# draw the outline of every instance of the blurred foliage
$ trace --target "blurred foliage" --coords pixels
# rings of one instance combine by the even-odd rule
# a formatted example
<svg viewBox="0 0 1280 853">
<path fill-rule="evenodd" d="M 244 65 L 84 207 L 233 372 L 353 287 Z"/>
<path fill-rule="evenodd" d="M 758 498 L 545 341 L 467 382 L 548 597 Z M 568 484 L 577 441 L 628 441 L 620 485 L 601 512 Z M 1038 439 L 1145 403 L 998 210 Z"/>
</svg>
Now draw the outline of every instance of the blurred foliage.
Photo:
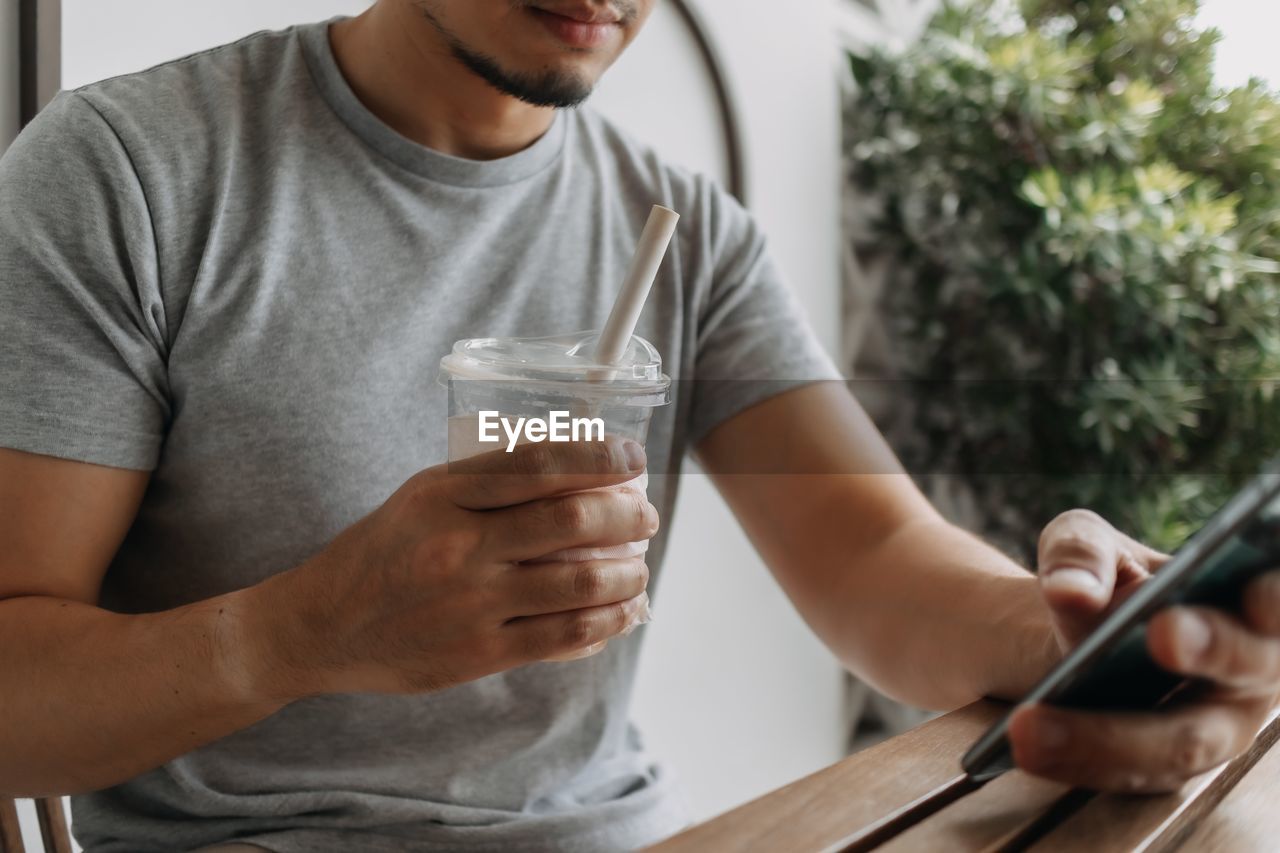
<svg viewBox="0 0 1280 853">
<path fill-rule="evenodd" d="M 854 191 L 876 210 L 871 227 L 855 238 L 859 251 L 889 252 L 894 260 L 888 305 L 912 387 L 911 441 L 896 442 L 910 469 L 961 476 L 972 491 L 989 533 L 1004 542 L 1034 543 L 1037 529 L 1064 507 L 1090 506 L 1130 533 L 1161 547 L 1174 547 L 1280 446 L 1280 202 L 1280 99 L 1259 80 L 1230 92 L 1214 87 L 1210 68 L 1219 34 L 1195 28 L 1198 0 L 1005 0 L 945 5 L 921 42 L 904 52 L 849 57 L 857 85 L 846 110 L 847 157 Z"/>
</svg>

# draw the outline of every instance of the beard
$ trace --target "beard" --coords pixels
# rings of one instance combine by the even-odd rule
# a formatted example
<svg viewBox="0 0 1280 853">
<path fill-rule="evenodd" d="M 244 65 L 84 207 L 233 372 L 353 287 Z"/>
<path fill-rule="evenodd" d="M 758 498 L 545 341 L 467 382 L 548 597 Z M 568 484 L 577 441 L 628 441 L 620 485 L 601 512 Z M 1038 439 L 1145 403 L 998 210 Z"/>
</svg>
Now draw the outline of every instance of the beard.
<svg viewBox="0 0 1280 853">
<path fill-rule="evenodd" d="M 442 37 L 454 58 L 495 89 L 529 104 L 541 107 L 570 108 L 578 106 L 589 97 L 593 89 L 592 82 L 575 73 L 553 69 L 536 72 L 524 72 L 507 69 L 494 57 L 469 47 L 443 25 L 423 1 L 415 0 L 414 5 Z M 513 5 L 524 5 L 518 0 L 513 0 Z"/>
<path fill-rule="evenodd" d="M 552 69 L 537 73 L 515 72 L 504 69 L 494 58 L 470 49 L 459 43 L 450 43 L 450 49 L 453 56 L 475 74 L 499 91 L 535 106 L 544 107 L 571 108 L 580 105 L 592 93 L 593 85 L 577 74 Z"/>
</svg>

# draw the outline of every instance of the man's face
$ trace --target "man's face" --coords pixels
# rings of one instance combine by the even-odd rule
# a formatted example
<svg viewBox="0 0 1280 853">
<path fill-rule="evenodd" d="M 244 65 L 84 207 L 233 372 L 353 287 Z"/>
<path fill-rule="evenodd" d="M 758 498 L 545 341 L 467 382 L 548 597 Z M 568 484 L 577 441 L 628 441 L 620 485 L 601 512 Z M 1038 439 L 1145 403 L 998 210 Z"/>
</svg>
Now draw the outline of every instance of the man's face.
<svg viewBox="0 0 1280 853">
<path fill-rule="evenodd" d="M 408 0 L 445 41 L 454 57 L 497 89 L 538 106 L 572 107 L 586 98 L 605 70 L 613 63 L 638 32 L 657 0 Z"/>
</svg>

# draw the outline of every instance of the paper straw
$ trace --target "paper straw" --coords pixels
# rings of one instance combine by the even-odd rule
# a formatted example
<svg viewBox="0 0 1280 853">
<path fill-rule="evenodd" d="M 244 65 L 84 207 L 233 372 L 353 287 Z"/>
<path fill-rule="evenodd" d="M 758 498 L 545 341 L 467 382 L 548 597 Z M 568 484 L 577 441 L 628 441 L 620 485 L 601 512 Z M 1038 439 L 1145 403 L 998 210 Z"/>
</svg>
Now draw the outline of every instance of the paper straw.
<svg viewBox="0 0 1280 853">
<path fill-rule="evenodd" d="M 597 363 L 610 365 L 619 363 L 625 354 L 650 291 L 675 230 L 680 215 L 660 205 L 654 205 L 640 239 L 628 273 L 598 342 L 595 354 Z"/>
</svg>

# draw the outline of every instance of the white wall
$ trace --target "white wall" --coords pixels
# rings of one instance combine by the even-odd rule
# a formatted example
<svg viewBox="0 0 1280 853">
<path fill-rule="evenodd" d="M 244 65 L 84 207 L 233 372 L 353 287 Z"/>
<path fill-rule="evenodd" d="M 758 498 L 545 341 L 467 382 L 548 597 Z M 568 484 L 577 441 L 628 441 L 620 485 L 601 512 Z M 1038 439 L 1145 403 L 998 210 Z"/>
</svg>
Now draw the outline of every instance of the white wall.
<svg viewBox="0 0 1280 853">
<path fill-rule="evenodd" d="M 1220 84 L 1227 86 L 1241 86 L 1252 76 L 1261 77 L 1273 87 L 1280 87 L 1280 54 L 1275 49 L 1275 35 L 1280 29 L 1280 9 L 1270 3 L 1261 3 L 1256 0 L 1203 0 L 1198 21 L 1202 26 L 1219 28 L 1224 36 L 1219 46 L 1215 64 L 1215 77 Z"/>
<path fill-rule="evenodd" d="M 18 0 L 0 0 L 0 153 L 4 150 L 17 133 L 19 122 L 18 57 Z"/>
<path fill-rule="evenodd" d="M 371 4 L 362 0 L 223 0 L 213 3 L 178 2 L 164 0 L 63 0 L 63 88 L 73 88 L 99 79 L 133 71 L 237 39 L 257 30 L 282 28 L 300 22 L 326 19 L 334 15 L 358 13 Z"/>
<path fill-rule="evenodd" d="M 634 714 L 649 740 L 683 780 L 695 813 L 705 818 L 834 761 L 841 755 L 841 679 L 835 663 L 799 620 L 702 474 L 686 474 L 653 625 L 649 625 Z M 835 352 L 839 311 L 839 112 L 832 0 L 792 0 L 781 15 L 776 4 L 704 0 L 698 3 L 727 61 L 745 125 L 751 205 L 771 239 L 778 258 L 828 347 Z M 357 11 L 367 5 L 361 0 L 226 0 L 217 4 L 174 3 L 170 0 L 64 0 L 64 85 L 70 87 L 141 68 L 260 29 Z M 692 80 L 706 80 L 672 11 L 660 6 L 646 31 L 603 83 L 592 103 L 679 162 L 717 174 L 722 171 L 721 139 L 709 90 Z"/>
</svg>

